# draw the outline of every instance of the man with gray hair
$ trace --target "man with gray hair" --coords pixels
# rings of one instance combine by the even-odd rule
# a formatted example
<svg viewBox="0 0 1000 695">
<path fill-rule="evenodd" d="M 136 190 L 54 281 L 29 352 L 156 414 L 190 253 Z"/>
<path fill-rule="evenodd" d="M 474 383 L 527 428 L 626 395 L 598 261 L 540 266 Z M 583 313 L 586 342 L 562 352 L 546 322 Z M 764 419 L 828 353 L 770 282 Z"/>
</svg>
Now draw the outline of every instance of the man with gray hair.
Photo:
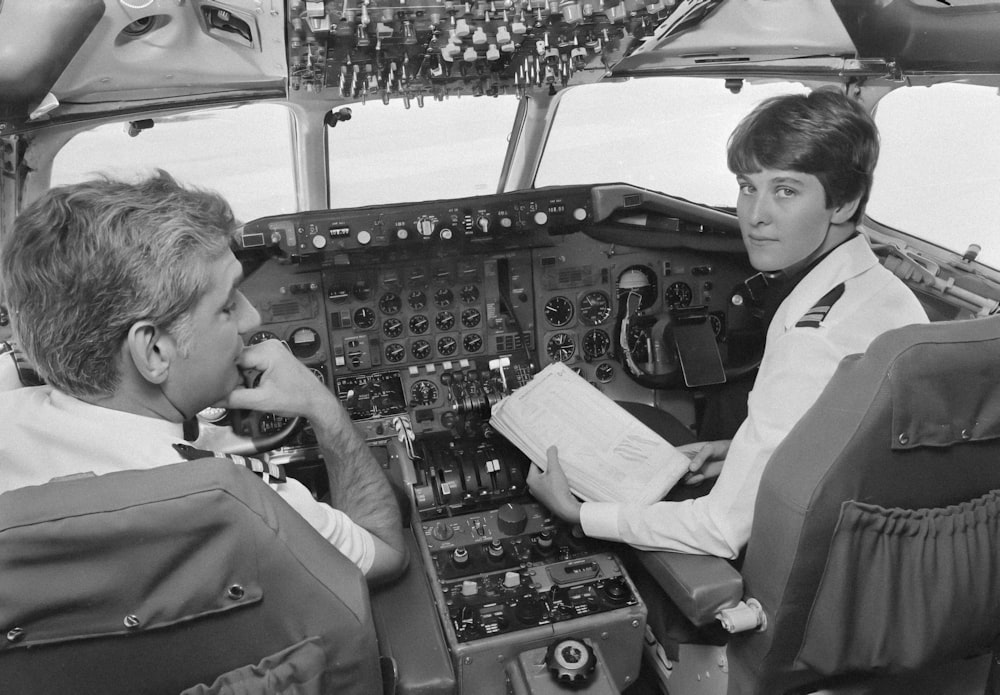
<svg viewBox="0 0 1000 695">
<path fill-rule="evenodd" d="M 157 467 L 182 460 L 174 446 L 183 442 L 183 424 L 211 404 L 306 417 L 314 429 L 330 480 L 331 504 L 316 502 L 307 488 L 291 478 L 269 484 L 335 547 L 361 568 L 371 582 L 396 576 L 406 564 L 399 509 L 386 477 L 338 399 L 281 344 L 273 340 L 244 348 L 242 335 L 259 325 L 260 315 L 239 290 L 243 268 L 229 247 L 237 223 L 227 202 L 217 194 L 180 185 L 168 173 L 161 171 L 136 183 L 102 179 L 52 189 L 22 212 L 0 246 L 0 289 L 10 311 L 15 337 L 47 385 L 7 391 L 0 396 L 0 492 L 71 475 Z M 194 447 L 210 449 L 221 428 L 205 428 Z M 245 369 L 261 374 L 254 388 L 242 386 Z"/>
</svg>

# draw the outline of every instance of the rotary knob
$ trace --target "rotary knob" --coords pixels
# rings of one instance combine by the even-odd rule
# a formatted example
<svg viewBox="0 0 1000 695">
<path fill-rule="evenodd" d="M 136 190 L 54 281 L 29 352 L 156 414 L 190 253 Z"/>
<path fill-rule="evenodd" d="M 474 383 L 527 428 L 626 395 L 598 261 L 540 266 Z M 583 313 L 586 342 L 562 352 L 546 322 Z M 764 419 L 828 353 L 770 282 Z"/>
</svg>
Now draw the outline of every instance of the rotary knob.
<svg viewBox="0 0 1000 695">
<path fill-rule="evenodd" d="M 497 521 L 500 531 L 509 536 L 514 536 L 523 533 L 527 524 L 527 513 L 522 505 L 508 502 L 502 505 L 498 510 Z"/>
<path fill-rule="evenodd" d="M 575 687 L 581 686 L 589 680 L 594 672 L 596 665 L 596 656 L 592 648 L 584 642 L 574 639 L 564 639 L 553 643 L 548 647 L 544 661 L 546 666 L 556 680 L 560 683 Z"/>
</svg>

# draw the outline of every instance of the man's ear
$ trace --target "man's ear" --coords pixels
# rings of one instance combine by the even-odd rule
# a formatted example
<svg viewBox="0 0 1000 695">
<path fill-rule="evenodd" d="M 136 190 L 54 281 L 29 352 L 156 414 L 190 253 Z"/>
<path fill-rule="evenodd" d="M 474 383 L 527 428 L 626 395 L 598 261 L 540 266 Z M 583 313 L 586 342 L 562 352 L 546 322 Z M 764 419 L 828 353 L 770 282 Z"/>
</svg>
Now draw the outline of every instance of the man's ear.
<svg viewBox="0 0 1000 695">
<path fill-rule="evenodd" d="M 835 208 L 832 215 L 831 222 L 835 224 L 842 224 L 850 221 L 859 207 L 861 198 L 860 196 L 852 200 L 844 203 Z"/>
<path fill-rule="evenodd" d="M 165 381 L 169 372 L 170 365 L 177 353 L 176 343 L 167 332 L 148 321 L 137 321 L 129 330 L 126 340 L 127 351 L 136 370 L 146 381 L 159 385 Z"/>
</svg>

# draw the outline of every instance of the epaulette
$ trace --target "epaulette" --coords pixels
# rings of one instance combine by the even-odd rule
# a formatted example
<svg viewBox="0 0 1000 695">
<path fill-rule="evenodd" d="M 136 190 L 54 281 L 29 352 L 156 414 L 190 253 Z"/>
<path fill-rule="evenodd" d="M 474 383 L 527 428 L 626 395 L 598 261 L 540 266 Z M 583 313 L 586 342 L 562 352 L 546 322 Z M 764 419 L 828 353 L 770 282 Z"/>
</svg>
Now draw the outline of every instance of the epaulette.
<svg viewBox="0 0 1000 695">
<path fill-rule="evenodd" d="M 285 473 L 279 465 L 269 463 L 257 458 L 233 454 L 216 452 L 198 449 L 187 444 L 176 443 L 172 445 L 175 450 L 188 461 L 204 458 L 216 458 L 229 459 L 238 465 L 242 465 L 262 478 L 265 483 L 281 483 L 287 480 Z"/>
<path fill-rule="evenodd" d="M 826 294 L 811 308 L 803 315 L 795 325 L 797 327 L 801 327 L 818 328 L 836 302 L 838 301 L 845 291 L 845 287 L 844 283 L 840 283 Z"/>
</svg>

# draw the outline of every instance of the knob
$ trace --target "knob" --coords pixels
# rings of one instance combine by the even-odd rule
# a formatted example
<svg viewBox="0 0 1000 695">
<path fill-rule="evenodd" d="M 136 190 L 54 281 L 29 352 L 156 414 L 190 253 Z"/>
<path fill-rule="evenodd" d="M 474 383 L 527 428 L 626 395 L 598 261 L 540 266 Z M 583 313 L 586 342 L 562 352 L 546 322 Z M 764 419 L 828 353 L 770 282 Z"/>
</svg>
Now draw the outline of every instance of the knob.
<svg viewBox="0 0 1000 695">
<path fill-rule="evenodd" d="M 398 228 L 396 234 L 397 238 L 400 240 L 406 240 L 408 237 L 408 230 L 404 228 Z"/>
<path fill-rule="evenodd" d="M 357 233 L 357 242 L 362 245 L 366 245 L 370 243 L 372 238 L 370 232 L 364 230 Z"/>
<path fill-rule="evenodd" d="M 318 234 L 311 237 L 312 244 L 316 250 L 323 249 L 327 245 L 327 241 L 326 237 Z"/>
<path fill-rule="evenodd" d="M 533 218 L 536 224 L 541 225 L 545 225 L 548 220 L 548 216 L 546 212 L 542 211 L 539 211 L 534 214 Z"/>
<path fill-rule="evenodd" d="M 451 527 L 444 523 L 439 521 L 432 529 L 432 534 L 434 538 L 440 541 L 444 541 L 449 539 L 453 536 L 454 532 Z"/>
<path fill-rule="evenodd" d="M 550 645 L 545 656 L 544 663 L 555 679 L 560 683 L 576 687 L 586 683 L 593 675 L 596 665 L 596 656 L 592 648 L 584 642 L 574 639 L 563 639 Z"/>
<path fill-rule="evenodd" d="M 489 557 L 494 560 L 503 558 L 504 552 L 504 548 L 500 540 L 495 539 L 490 542 L 487 548 L 487 552 Z"/>
<path fill-rule="evenodd" d="M 509 502 L 502 505 L 498 510 L 497 520 L 499 528 L 503 533 L 509 536 L 519 535 L 524 532 L 527 524 L 527 513 L 522 505 Z"/>
<path fill-rule="evenodd" d="M 504 574 L 503 584 L 505 588 L 517 588 L 520 584 L 521 578 L 519 573 L 514 571 L 509 571 Z"/>
<path fill-rule="evenodd" d="M 453 551 L 452 558 L 456 566 L 463 566 L 468 563 L 469 559 L 468 551 L 464 548 L 457 548 Z"/>
</svg>

